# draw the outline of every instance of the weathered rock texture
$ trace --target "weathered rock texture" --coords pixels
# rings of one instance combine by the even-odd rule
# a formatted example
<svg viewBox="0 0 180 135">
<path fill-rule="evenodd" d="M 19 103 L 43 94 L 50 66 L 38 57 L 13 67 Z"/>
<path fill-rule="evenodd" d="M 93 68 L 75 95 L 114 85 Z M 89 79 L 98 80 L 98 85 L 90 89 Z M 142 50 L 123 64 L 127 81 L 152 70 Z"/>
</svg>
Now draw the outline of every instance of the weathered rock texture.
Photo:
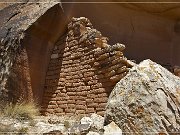
<svg viewBox="0 0 180 135">
<path fill-rule="evenodd" d="M 131 65 L 127 61 L 122 52 L 125 48 L 125 46 L 118 43 L 111 46 L 107 44 L 107 38 L 102 36 L 100 32 L 95 29 L 87 18 L 81 17 L 83 18 L 73 18 L 68 27 L 68 33 L 63 36 L 65 37 L 60 37 L 53 50 L 47 73 L 43 99 L 43 112 L 47 114 L 54 114 L 58 115 L 67 114 L 87 114 L 95 112 L 99 114 L 103 115 L 108 97 L 112 89 L 117 82 L 127 74 L 128 69 Z"/>
<path fill-rule="evenodd" d="M 122 135 L 122 132 L 120 128 L 113 122 L 110 123 L 110 124 L 104 127 L 104 131 L 105 130 L 103 135 Z"/>
<path fill-rule="evenodd" d="M 105 126 L 103 126 L 104 124 L 104 117 L 101 116 L 94 113 L 95 114 L 93 114 L 89 117 L 84 117 L 80 120 L 80 124 L 78 121 L 68 129 L 68 135 L 122 135 L 122 132 L 120 128 L 113 122 L 112 122 L 109 124 Z"/>
<path fill-rule="evenodd" d="M 120 127 L 125 134 L 138 134 L 136 135 L 145 134 L 158 134 L 162 133 L 171 134 L 180 134 L 180 78 L 175 76 L 171 73 L 159 65 L 149 60 L 145 60 L 138 65 L 133 67 L 125 77 L 118 82 L 111 94 L 108 101 L 107 108 L 105 115 L 105 124 L 109 123 L 113 120 Z"/>
<path fill-rule="evenodd" d="M 9 79 L 8 86 L 9 91 L 11 94 L 15 93 L 19 93 L 19 95 L 16 94 L 17 97 L 23 94 L 23 92 L 26 96 L 27 93 L 31 93 L 32 90 L 30 85 L 30 81 L 28 69 L 28 62 L 26 50 L 23 50 L 22 43 L 22 39 L 24 38 L 24 34 L 27 29 L 41 16 L 50 8 L 56 4 L 54 1 L 49 2 L 47 1 L 49 3 L 36 3 L 41 1 L 31 1 L 21 0 L 22 3 L 7 3 L 5 2 L 9 2 L 4 0 L 5 4 L 1 3 L 0 14 L 1 19 L 0 24 L 0 40 L 1 38 L 0 46 L 0 67 L 1 65 L 0 72 L 0 94 L 1 96 L 3 92 L 7 94 L 7 87 L 5 90 L 7 79 Z M 9 77 L 9 75 L 11 71 L 11 75 Z M 22 93 L 18 92 L 22 91 Z M 26 94 L 24 92 L 26 90 Z M 34 3 L 29 3 L 32 2 Z M 12 93 L 10 92 L 13 91 Z"/>
<path fill-rule="evenodd" d="M 6 88 L 7 89 L 11 91 L 8 91 L 8 97 L 10 101 L 14 101 L 14 102 L 26 99 L 27 101 L 31 101 L 33 97 L 32 89 L 31 84 L 31 80 L 29 72 L 29 66 L 27 53 L 25 48 L 23 49 L 22 47 L 20 54 L 17 55 L 13 65 L 11 68 L 10 74 L 7 81 Z"/>
</svg>

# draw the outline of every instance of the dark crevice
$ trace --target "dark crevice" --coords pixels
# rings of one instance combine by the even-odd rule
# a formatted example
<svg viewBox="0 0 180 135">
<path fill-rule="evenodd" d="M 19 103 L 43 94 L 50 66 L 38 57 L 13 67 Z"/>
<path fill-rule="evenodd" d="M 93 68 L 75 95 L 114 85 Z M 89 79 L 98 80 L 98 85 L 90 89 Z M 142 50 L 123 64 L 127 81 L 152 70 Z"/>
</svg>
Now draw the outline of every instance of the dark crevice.
<svg viewBox="0 0 180 135">
<path fill-rule="evenodd" d="M 169 96 L 164 90 L 163 88 L 157 88 L 157 90 L 161 90 L 167 97 Z"/>
<path fill-rule="evenodd" d="M 14 13 L 7 21 L 8 22 L 14 17 L 20 13 L 22 12 L 16 12 L 18 13 Z"/>
<path fill-rule="evenodd" d="M 176 114 L 175 111 L 169 102 L 167 100 L 167 106 L 174 114 L 175 115 Z"/>
<path fill-rule="evenodd" d="M 7 37 L 9 34 L 12 28 L 8 28 L 7 32 L 5 37 Z"/>
<path fill-rule="evenodd" d="M 161 121 L 163 125 L 167 132 L 169 132 L 168 128 L 165 122 L 161 119 Z"/>
</svg>

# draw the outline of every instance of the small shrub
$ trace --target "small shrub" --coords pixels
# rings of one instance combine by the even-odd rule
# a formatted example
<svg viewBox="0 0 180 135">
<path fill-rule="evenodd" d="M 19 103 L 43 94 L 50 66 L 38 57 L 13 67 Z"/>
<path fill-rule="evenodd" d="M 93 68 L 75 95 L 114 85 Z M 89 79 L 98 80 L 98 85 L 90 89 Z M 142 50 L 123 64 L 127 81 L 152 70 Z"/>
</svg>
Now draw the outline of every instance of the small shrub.
<svg viewBox="0 0 180 135">
<path fill-rule="evenodd" d="M 77 115 L 75 118 L 76 121 L 80 121 L 82 118 L 86 116 L 87 115 L 80 114 L 82 115 Z"/>
<path fill-rule="evenodd" d="M 5 106 L 2 111 L 1 114 L 2 115 L 6 117 L 9 117 L 14 118 L 20 120 L 29 120 L 34 118 L 32 117 L 39 115 L 39 110 L 35 104 L 36 103 L 30 102 L 21 102 L 23 103 L 18 103 L 14 104 L 10 103 Z"/>
<path fill-rule="evenodd" d="M 66 129 L 70 128 L 70 125 L 69 121 L 64 121 L 64 126 Z"/>
<path fill-rule="evenodd" d="M 32 118 L 29 122 L 30 122 L 29 125 L 33 127 L 37 124 L 36 123 Z"/>
<path fill-rule="evenodd" d="M 28 127 L 23 127 L 21 128 L 17 131 L 19 134 L 20 135 L 22 134 L 23 135 L 27 133 L 28 131 Z"/>
</svg>

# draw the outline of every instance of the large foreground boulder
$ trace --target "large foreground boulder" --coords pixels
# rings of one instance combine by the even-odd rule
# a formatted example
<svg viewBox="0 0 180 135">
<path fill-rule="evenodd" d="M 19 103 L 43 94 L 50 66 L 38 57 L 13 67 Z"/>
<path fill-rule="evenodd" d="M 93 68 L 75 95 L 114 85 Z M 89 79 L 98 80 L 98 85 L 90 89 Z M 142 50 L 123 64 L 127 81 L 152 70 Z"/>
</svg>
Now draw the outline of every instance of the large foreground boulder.
<svg viewBox="0 0 180 135">
<path fill-rule="evenodd" d="M 118 82 L 111 94 L 109 98 L 106 110 L 105 117 L 105 125 L 113 121 L 121 128 L 124 134 L 139 134 L 137 135 L 144 134 L 180 134 L 180 78 L 175 76 L 167 70 L 161 66 L 150 60 L 145 60 L 138 65 L 134 66 L 124 78 Z"/>
</svg>

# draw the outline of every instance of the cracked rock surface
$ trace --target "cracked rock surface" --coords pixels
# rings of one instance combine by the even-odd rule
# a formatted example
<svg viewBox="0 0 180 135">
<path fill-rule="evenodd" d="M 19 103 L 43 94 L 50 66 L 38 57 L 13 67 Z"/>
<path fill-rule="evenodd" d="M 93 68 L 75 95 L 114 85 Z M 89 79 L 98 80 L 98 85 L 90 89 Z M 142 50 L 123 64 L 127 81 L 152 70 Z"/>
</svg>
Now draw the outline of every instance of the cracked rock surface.
<svg viewBox="0 0 180 135">
<path fill-rule="evenodd" d="M 105 125 L 113 121 L 121 128 L 124 134 L 138 134 L 136 135 L 145 134 L 160 134 L 162 133 L 170 135 L 173 134 L 180 134 L 180 78 L 178 78 L 161 66 L 150 60 L 145 60 L 138 65 L 134 66 L 124 78 L 117 83 L 109 98 L 106 110 L 105 117 Z"/>
<path fill-rule="evenodd" d="M 47 0 L 42 2 L 42 0 L 35 0 L 37 1 L 31 0 L 26 0 L 12 1 L 12 3 L 6 0 L 4 0 L 0 5 L 0 19 L 1 17 L 0 24 L 0 96 L 1 94 L 6 92 L 5 87 L 8 76 L 11 68 L 18 52 L 21 47 L 22 43 L 21 42 L 24 37 L 24 32 L 40 17 L 49 9 L 55 5 L 59 2 L 61 2 L 59 0 L 55 0 L 51 1 Z"/>
</svg>

